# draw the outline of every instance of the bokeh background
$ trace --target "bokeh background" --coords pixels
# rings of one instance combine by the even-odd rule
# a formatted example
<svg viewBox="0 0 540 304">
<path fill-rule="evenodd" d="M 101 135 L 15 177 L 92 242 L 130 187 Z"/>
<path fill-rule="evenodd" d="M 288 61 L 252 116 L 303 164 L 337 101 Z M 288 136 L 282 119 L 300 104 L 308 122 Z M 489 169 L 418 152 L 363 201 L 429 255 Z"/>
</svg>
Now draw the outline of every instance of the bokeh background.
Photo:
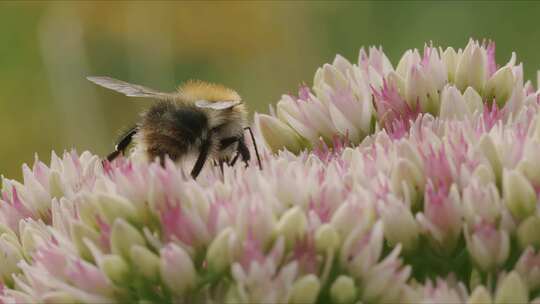
<svg viewBox="0 0 540 304">
<path fill-rule="evenodd" d="M 406 48 L 422 48 L 425 42 L 432 41 L 436 45 L 464 47 L 469 37 L 494 39 L 497 44 L 497 60 L 505 63 L 513 51 L 518 52 L 518 60 L 525 62 L 525 75 L 536 83 L 536 70 L 540 68 L 540 28 L 539 24 L 540 2 L 439 2 L 292 2 L 149 2 L 142 1 L 100 2 L 1 2 L 0 9 L 0 174 L 13 178 L 21 178 L 21 163 L 32 163 L 36 152 L 48 163 L 52 149 L 60 153 L 66 149 L 89 150 L 102 155 L 110 152 L 119 133 L 137 120 L 139 112 L 148 106 L 148 102 L 129 102 L 128 97 L 95 86 L 84 78 L 88 75 L 106 75 L 164 90 L 172 90 L 183 81 L 193 78 L 222 83 L 238 90 L 252 110 L 264 112 L 285 93 L 296 91 L 301 82 L 311 84 L 315 69 L 339 53 L 356 62 L 360 46 L 381 45 L 394 65 Z"/>
</svg>

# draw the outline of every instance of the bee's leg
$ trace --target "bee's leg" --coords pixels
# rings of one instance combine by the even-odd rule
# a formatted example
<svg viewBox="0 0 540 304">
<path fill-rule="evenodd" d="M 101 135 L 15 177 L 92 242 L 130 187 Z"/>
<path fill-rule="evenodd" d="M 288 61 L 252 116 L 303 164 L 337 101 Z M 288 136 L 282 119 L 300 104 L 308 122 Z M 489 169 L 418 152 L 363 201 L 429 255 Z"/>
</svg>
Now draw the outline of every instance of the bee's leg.
<svg viewBox="0 0 540 304">
<path fill-rule="evenodd" d="M 233 144 L 239 142 L 240 138 L 238 137 L 229 137 L 222 139 L 220 142 L 220 150 L 224 150 L 231 146 Z M 238 157 L 238 152 L 233 159 L 234 160 L 229 161 L 228 159 L 223 162 L 227 163 L 229 166 L 233 166 L 236 161 Z M 220 163 L 220 167 L 224 165 Z"/>
<path fill-rule="evenodd" d="M 137 132 L 137 127 L 132 127 L 134 128 L 129 129 L 120 139 L 116 145 L 115 147 L 115 151 L 111 153 L 107 156 L 107 160 L 110 161 L 114 160 L 117 157 L 121 154 L 124 154 L 125 149 L 128 147 L 131 142 L 133 137 Z"/>
<path fill-rule="evenodd" d="M 233 166 L 234 166 L 240 155 L 241 154 L 237 153 L 236 154 L 232 160 L 230 161 L 228 165 L 232 167 Z"/>
<path fill-rule="evenodd" d="M 257 159 L 259 167 L 262 171 L 262 164 L 260 158 L 256 141 L 252 131 L 251 127 L 247 126 L 249 127 L 245 127 L 244 129 L 249 131 L 252 141 Z M 249 150 L 248 149 L 248 154 L 249 154 Z M 247 147 L 244 148 L 246 148 L 247 150 Z M 243 145 L 245 146 L 245 144 Z"/>
<path fill-rule="evenodd" d="M 208 157 L 210 149 L 210 142 L 211 141 L 207 140 L 203 142 L 201 146 L 199 155 L 193 168 L 191 172 L 191 175 L 195 180 L 197 177 L 200 173 Z"/>
<path fill-rule="evenodd" d="M 250 153 L 248 148 L 245 143 L 245 142 L 243 137 L 238 140 L 238 153 L 242 159 L 246 166 L 248 166 L 248 163 L 250 159 Z"/>
<path fill-rule="evenodd" d="M 221 158 L 218 162 L 218 163 L 220 170 L 222 176 L 224 176 L 224 164 L 227 163 L 227 160 L 221 160 Z"/>
</svg>

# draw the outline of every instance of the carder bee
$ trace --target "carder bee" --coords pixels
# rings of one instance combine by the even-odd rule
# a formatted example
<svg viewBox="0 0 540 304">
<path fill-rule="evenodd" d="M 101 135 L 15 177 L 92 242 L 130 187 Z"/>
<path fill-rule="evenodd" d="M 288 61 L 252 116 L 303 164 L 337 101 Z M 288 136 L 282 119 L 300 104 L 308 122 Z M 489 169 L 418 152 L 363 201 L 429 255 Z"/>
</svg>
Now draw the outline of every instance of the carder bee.
<svg viewBox="0 0 540 304">
<path fill-rule="evenodd" d="M 108 77 L 87 77 L 91 82 L 131 97 L 143 97 L 150 98 L 156 101 L 150 108 L 143 113 L 140 121 L 120 138 L 113 152 L 106 157 L 110 161 L 123 154 L 132 141 L 142 149 L 151 160 L 158 158 L 163 165 L 166 156 L 175 161 L 179 161 L 189 155 L 196 155 L 196 160 L 190 176 L 196 178 L 209 158 L 218 163 L 223 171 L 223 164 L 234 165 L 239 157 L 247 165 L 250 159 L 250 152 L 245 142 L 244 131 L 249 130 L 255 150 L 259 167 L 262 168 L 260 158 L 254 136 L 247 119 L 248 114 L 247 109 L 237 92 L 222 85 L 209 83 L 201 81 L 190 81 L 180 86 L 176 92 L 167 93 Z"/>
</svg>

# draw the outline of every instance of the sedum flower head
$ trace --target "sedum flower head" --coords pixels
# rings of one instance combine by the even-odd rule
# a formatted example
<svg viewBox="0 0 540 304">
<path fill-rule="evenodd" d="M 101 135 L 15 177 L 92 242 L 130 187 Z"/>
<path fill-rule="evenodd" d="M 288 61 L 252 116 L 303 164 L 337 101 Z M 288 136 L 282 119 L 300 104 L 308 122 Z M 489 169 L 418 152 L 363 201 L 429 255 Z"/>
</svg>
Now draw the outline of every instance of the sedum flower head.
<svg viewBox="0 0 540 304">
<path fill-rule="evenodd" d="M 163 166 L 133 156 L 103 163 L 91 152 L 52 154 L 49 166 L 37 158 L 32 166 L 23 165 L 23 181 L 2 178 L 0 208 L 0 302 L 12 303 L 47 302 L 124 303 L 128 302 L 243 303 L 448 303 L 525 302 L 538 296 L 540 285 L 538 194 L 540 187 L 538 150 L 540 143 L 539 93 L 530 82 L 524 82 L 522 64 L 516 64 L 515 54 L 504 64 L 495 63 L 495 44 L 471 41 L 462 49 L 425 46 L 422 52 L 409 49 L 394 66 L 380 48 L 361 49 L 356 63 L 339 56 L 317 70 L 312 86 L 302 85 L 297 96 L 283 95 L 269 114 L 255 114 L 256 139 L 267 147 L 262 151 L 263 171 L 252 165 L 218 168 L 207 166 L 196 181 L 169 160 Z"/>
</svg>

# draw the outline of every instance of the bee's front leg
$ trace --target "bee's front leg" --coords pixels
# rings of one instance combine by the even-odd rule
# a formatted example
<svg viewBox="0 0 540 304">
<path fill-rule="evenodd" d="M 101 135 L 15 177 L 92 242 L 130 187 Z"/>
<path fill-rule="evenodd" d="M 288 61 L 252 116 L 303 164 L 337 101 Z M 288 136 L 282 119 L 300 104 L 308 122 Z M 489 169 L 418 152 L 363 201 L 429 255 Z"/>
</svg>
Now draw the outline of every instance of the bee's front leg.
<svg viewBox="0 0 540 304">
<path fill-rule="evenodd" d="M 191 175 L 195 180 L 197 177 L 200 173 L 209 155 L 211 143 L 212 142 L 208 139 L 204 141 L 203 142 L 200 148 L 200 152 L 195 164 L 191 172 Z"/>
<path fill-rule="evenodd" d="M 230 164 L 228 156 L 227 158 L 223 158 L 219 159 L 219 162 L 218 160 L 217 165 L 219 165 L 220 171 L 223 177 L 224 173 L 224 164 L 228 164 L 228 165 Z"/>
<path fill-rule="evenodd" d="M 230 167 L 234 166 L 239 157 L 240 154 L 237 152 L 236 154 L 230 162 L 228 163 Z"/>
<path fill-rule="evenodd" d="M 121 154 L 124 154 L 126 148 L 128 147 L 132 140 L 134 135 L 137 133 L 138 129 L 137 127 L 132 127 L 134 128 L 129 129 L 120 139 L 118 142 L 115 147 L 115 151 L 114 151 L 107 156 L 107 160 L 110 161 L 114 160 L 117 157 Z"/>
<path fill-rule="evenodd" d="M 238 153 L 242 159 L 242 160 L 245 164 L 247 167 L 251 156 L 248 148 L 245 143 L 245 141 L 243 137 L 238 140 Z"/>
</svg>

